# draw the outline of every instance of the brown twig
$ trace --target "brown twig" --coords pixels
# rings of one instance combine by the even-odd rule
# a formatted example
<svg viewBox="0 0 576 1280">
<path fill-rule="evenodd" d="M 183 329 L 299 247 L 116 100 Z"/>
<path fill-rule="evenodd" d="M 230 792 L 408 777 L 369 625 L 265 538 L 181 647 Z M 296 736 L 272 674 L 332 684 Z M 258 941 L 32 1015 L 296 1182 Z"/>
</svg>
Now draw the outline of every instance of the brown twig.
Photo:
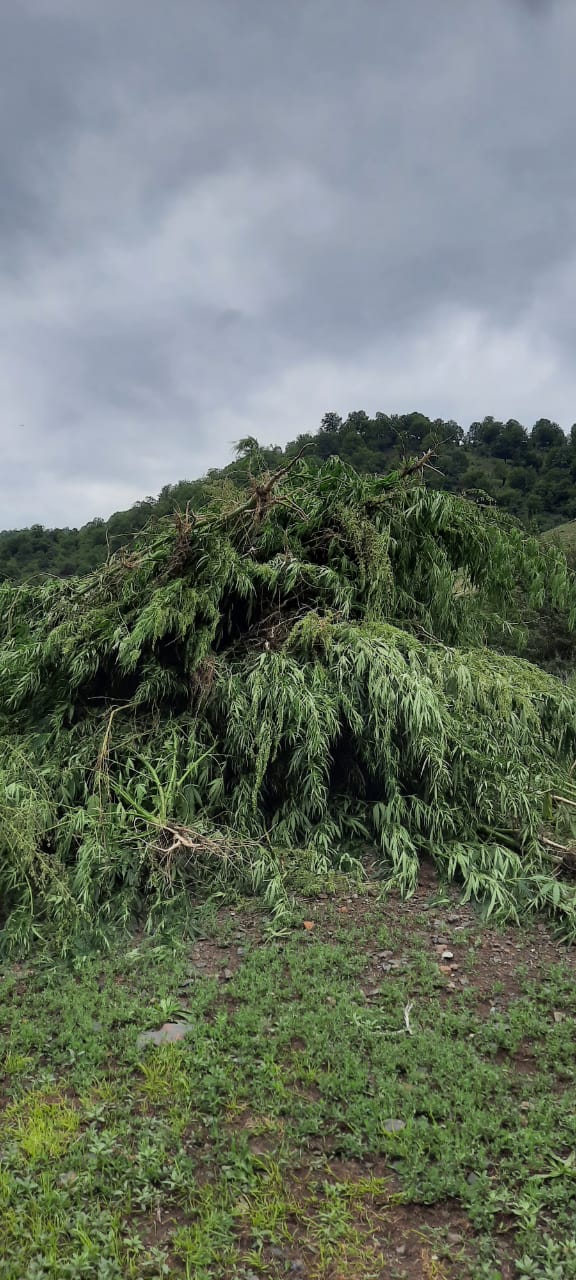
<svg viewBox="0 0 576 1280">
<path fill-rule="evenodd" d="M 576 801 L 556 794 L 552 794 L 551 799 L 559 803 L 561 803 L 571 807 L 576 808 Z"/>
<path fill-rule="evenodd" d="M 405 478 L 418 472 L 429 466 L 431 459 L 436 457 L 436 451 L 432 447 L 413 463 L 405 466 L 400 472 L 400 477 Z M 436 468 L 431 468 L 435 470 Z"/>
<path fill-rule="evenodd" d="M 562 845 L 544 836 L 540 836 L 539 839 L 541 844 L 547 847 L 563 853 L 570 854 L 572 851 L 569 846 Z"/>
<path fill-rule="evenodd" d="M 283 476 L 287 474 L 307 449 L 311 447 L 311 442 L 306 442 L 288 463 L 271 475 L 265 485 L 259 487 L 262 493 L 266 494 L 270 492 L 275 485 Z"/>
<path fill-rule="evenodd" d="M 265 482 L 253 483 L 253 492 L 245 502 L 228 513 L 223 518 L 227 521 L 237 517 L 253 509 L 255 521 L 259 524 L 272 501 L 270 496 L 274 487 L 292 468 L 310 446 L 310 442 L 303 446 L 293 458 L 284 466 L 276 470 Z"/>
</svg>

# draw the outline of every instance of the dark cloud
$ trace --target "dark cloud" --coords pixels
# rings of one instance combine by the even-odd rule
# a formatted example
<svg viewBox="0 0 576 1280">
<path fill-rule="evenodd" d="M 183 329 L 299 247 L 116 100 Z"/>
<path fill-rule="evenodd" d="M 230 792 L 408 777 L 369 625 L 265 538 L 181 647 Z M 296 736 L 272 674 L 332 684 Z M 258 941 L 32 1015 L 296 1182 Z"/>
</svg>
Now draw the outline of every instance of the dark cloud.
<svg viewBox="0 0 576 1280">
<path fill-rule="evenodd" d="M 536 15 L 548 15 L 555 6 L 558 0 L 515 0 L 519 5 L 526 10 Z"/>
<path fill-rule="evenodd" d="M 576 377 L 572 368 L 576 258 L 573 83 L 576 13 L 572 0 L 411 0 L 299 0 L 276 6 L 265 0 L 83 0 L 22 0 L 0 8 L 0 416 L 5 464 L 0 526 L 30 521 L 68 522 L 104 513 L 170 481 L 226 460 L 233 440 L 249 432 L 278 441 L 315 426 L 326 408 L 420 408 L 467 422 L 487 411 L 532 420 L 544 412 L 568 425 L 576 416 Z"/>
</svg>

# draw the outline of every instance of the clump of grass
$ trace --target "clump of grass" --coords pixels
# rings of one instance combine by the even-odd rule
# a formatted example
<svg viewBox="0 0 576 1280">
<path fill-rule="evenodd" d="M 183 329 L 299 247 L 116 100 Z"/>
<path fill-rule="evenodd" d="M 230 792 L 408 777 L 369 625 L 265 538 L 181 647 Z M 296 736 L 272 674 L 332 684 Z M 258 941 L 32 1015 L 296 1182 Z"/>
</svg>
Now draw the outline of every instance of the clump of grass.
<svg viewBox="0 0 576 1280">
<path fill-rule="evenodd" d="M 63 1155 L 78 1132 L 80 1117 L 78 1110 L 64 1098 L 33 1091 L 7 1108 L 4 1115 L 2 1127 L 6 1135 L 14 1139 L 20 1149 L 31 1161 L 55 1159 Z"/>
</svg>

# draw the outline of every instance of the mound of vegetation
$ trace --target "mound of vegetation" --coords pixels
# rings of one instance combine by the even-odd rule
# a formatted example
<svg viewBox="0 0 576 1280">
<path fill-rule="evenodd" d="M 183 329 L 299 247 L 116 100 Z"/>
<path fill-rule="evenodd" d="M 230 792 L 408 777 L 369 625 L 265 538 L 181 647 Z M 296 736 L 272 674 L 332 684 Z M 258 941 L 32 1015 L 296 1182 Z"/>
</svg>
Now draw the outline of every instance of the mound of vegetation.
<svg viewBox="0 0 576 1280">
<path fill-rule="evenodd" d="M 0 588 L 0 902 L 5 946 L 20 946 L 54 929 L 68 946 L 166 904 L 233 881 L 262 889 L 279 911 L 293 866 L 316 871 L 357 864 L 367 850 L 377 854 L 385 879 L 406 894 L 414 888 L 423 854 L 502 915 L 542 910 L 553 913 L 568 936 L 576 936 L 576 900 L 570 877 L 576 792 L 571 773 L 576 744 L 576 699 L 569 684 L 499 649 L 522 644 L 522 609 L 553 608 L 572 624 L 576 616 L 576 590 L 561 549 L 528 536 L 497 511 L 423 485 L 426 457 L 387 476 L 368 479 L 334 458 L 319 468 L 301 459 L 249 483 L 247 492 L 225 487 L 200 510 L 165 520 L 89 577 Z"/>
</svg>

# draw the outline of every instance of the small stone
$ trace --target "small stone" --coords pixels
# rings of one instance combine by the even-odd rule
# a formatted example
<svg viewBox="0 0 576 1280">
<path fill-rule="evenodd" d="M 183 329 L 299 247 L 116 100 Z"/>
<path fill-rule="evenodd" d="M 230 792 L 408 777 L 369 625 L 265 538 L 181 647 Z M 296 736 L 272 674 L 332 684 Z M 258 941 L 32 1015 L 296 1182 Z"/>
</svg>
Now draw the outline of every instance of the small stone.
<svg viewBox="0 0 576 1280">
<path fill-rule="evenodd" d="M 450 950 L 444 950 L 442 953 L 442 961 L 450 961 L 454 959 L 454 953 Z"/>
<path fill-rule="evenodd" d="M 564 1019 L 564 1014 L 560 1011 L 554 1010 L 553 1014 L 554 1022 L 557 1024 L 561 1023 Z"/>
<path fill-rule="evenodd" d="M 384 1131 L 390 1133 L 396 1133 L 402 1131 L 406 1126 L 404 1121 L 399 1119 L 388 1119 L 384 1121 L 383 1126 Z"/>
<path fill-rule="evenodd" d="M 473 1186 L 478 1180 L 478 1175 L 474 1172 L 470 1172 L 465 1181 L 469 1184 L 467 1185 Z"/>
<path fill-rule="evenodd" d="M 451 1231 L 447 1233 L 447 1241 L 452 1244 L 458 1244 L 462 1243 L 463 1239 L 462 1235 L 460 1233 Z"/>
<path fill-rule="evenodd" d="M 175 1043 L 181 1041 L 195 1029 L 190 1024 L 184 1022 L 172 1023 L 166 1022 L 160 1029 L 144 1032 L 139 1035 L 137 1041 L 137 1048 L 141 1048 L 149 1044 L 159 1045 L 167 1043 Z"/>
<path fill-rule="evenodd" d="M 406 1245 L 396 1246 L 396 1254 L 399 1256 L 404 1256 L 406 1253 Z"/>
<path fill-rule="evenodd" d="M 300 1273 L 304 1271 L 304 1262 L 300 1259 L 296 1258 L 291 1262 L 290 1267 L 290 1271 Z"/>
<path fill-rule="evenodd" d="M 225 981 L 230 981 L 233 977 L 233 971 L 226 967 L 223 971 L 223 977 Z"/>
</svg>

